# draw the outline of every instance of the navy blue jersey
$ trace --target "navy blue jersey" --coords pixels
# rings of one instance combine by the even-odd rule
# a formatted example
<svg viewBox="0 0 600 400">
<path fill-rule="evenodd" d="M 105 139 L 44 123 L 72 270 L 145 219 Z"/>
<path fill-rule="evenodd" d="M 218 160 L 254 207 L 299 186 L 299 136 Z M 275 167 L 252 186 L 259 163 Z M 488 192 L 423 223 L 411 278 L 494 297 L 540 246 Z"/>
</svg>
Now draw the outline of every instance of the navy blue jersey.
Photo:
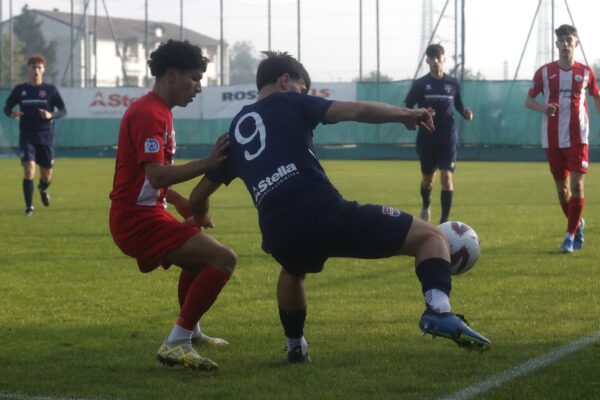
<svg viewBox="0 0 600 400">
<path fill-rule="evenodd" d="M 237 177 L 243 180 L 259 213 L 259 223 L 263 236 L 263 250 L 270 252 L 286 243 L 294 232 L 299 230 L 321 215 L 337 207 L 344 199 L 330 182 L 317 158 L 313 142 L 313 130 L 323 119 L 332 101 L 318 97 L 293 93 L 274 93 L 242 109 L 232 121 L 229 132 L 230 140 L 227 159 L 219 168 L 206 173 L 211 182 L 228 184 Z"/>
<path fill-rule="evenodd" d="M 453 108 L 457 110 L 460 115 L 464 115 L 464 107 L 460 93 L 460 85 L 457 79 L 444 74 L 442 79 L 436 79 L 430 74 L 428 74 L 414 81 L 410 90 L 406 97 L 405 102 L 406 107 L 412 108 L 416 105 L 420 108 L 427 108 L 431 107 L 436 113 L 434 117 L 435 132 L 432 134 L 427 132 L 422 128 L 419 129 L 419 136 L 423 136 L 424 140 L 437 143 L 450 142 L 456 142 L 457 138 L 457 134 L 454 122 L 454 112 Z"/>
<path fill-rule="evenodd" d="M 16 85 L 7 99 L 4 109 L 4 113 L 9 117 L 15 106 L 19 106 L 20 111 L 24 113 L 20 118 L 19 124 L 21 136 L 32 143 L 52 145 L 54 140 L 54 119 L 49 120 L 43 119 L 39 114 L 39 109 L 44 109 L 53 113 L 55 109 L 64 110 L 65 106 L 63 101 L 57 89 L 54 85 L 43 83 L 39 86 L 35 86 L 28 83 Z"/>
</svg>

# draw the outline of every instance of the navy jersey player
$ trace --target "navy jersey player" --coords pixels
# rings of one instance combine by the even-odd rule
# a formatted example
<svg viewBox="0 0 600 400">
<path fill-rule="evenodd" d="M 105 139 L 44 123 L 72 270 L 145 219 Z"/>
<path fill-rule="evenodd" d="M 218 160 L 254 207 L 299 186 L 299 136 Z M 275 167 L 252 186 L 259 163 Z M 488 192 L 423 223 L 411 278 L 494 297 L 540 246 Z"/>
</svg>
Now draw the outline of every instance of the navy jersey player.
<svg viewBox="0 0 600 400">
<path fill-rule="evenodd" d="M 419 107 L 432 108 L 435 112 L 434 120 L 435 128 L 433 135 L 420 129 L 417 135 L 417 152 L 420 161 L 422 176 L 420 191 L 422 199 L 422 208 L 420 217 L 429 223 L 430 217 L 431 194 L 437 168 L 441 170 L 441 214 L 440 223 L 446 222 L 449 216 L 452 202 L 454 188 L 453 181 L 457 151 L 458 134 L 454 119 L 454 109 L 468 121 L 473 120 L 473 113 L 463 105 L 458 80 L 445 74 L 443 69 L 445 61 L 444 48 L 438 44 L 431 44 L 426 50 L 426 61 L 431 71 L 427 75 L 415 80 L 405 100 L 405 104 L 408 108 Z"/>
<path fill-rule="evenodd" d="M 426 301 L 426 309 L 419 324 L 424 333 L 447 337 L 468 348 L 482 350 L 491 347 L 488 340 L 469 328 L 451 312 L 449 297 L 451 282 L 448 244 L 444 236 L 433 226 L 390 207 L 346 201 L 331 183 L 319 162 L 313 144 L 313 130 L 319 123 L 335 123 L 341 121 L 356 121 L 370 123 L 401 122 L 413 131 L 420 124 L 425 130 L 433 130 L 431 111 L 424 109 L 410 109 L 381 103 L 333 101 L 305 94 L 310 87 L 310 77 L 302 65 L 289 54 L 267 52 L 267 57 L 259 65 L 257 73 L 258 101 L 243 108 L 231 122 L 229 156 L 220 167 L 208 172 L 193 190 L 190 199 L 195 218 L 200 221 L 207 217 L 209 197 L 223 184 L 229 184 L 235 177 L 243 180 L 258 211 L 259 223 L 263 238 L 262 248 L 282 266 L 277 286 L 277 296 L 280 318 L 287 340 L 287 363 L 298 363 L 310 361 L 303 332 L 307 306 L 304 282 L 306 274 L 320 272 L 329 257 L 347 257 L 371 259 L 410 254 L 415 258 L 416 270 Z"/>
<path fill-rule="evenodd" d="M 33 198 L 36 163 L 40 166 L 40 179 L 38 185 L 43 206 L 50 206 L 50 197 L 47 191 L 52 179 L 54 151 L 54 137 L 55 131 L 54 120 L 66 116 L 66 110 L 65 105 L 56 86 L 43 82 L 46 60 L 42 55 L 34 55 L 29 58 L 27 63 L 29 76 L 29 81 L 15 86 L 5 103 L 4 113 L 11 118 L 19 119 L 20 136 L 19 137 L 20 157 L 24 172 L 23 189 L 26 209 L 24 214 L 29 217 L 33 212 Z M 18 105 L 18 110 L 12 110 Z"/>
</svg>

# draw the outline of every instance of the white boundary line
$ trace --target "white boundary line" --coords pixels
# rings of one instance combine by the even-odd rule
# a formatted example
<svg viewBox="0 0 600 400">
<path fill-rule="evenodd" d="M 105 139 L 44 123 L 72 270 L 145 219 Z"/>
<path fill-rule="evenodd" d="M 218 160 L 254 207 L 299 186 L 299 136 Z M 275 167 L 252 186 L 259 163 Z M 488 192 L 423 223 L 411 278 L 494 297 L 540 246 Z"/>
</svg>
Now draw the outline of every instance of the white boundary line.
<svg viewBox="0 0 600 400">
<path fill-rule="evenodd" d="M 600 330 L 591 336 L 584 337 L 560 347 L 554 349 L 549 352 L 492 376 L 471 386 L 444 397 L 438 399 L 440 400 L 466 400 L 500 386 L 511 380 L 525 375 L 590 345 L 595 341 L 600 339 Z"/>
<path fill-rule="evenodd" d="M 511 380 L 525 375 L 564 357 L 578 351 L 587 346 L 600 339 L 600 330 L 591 336 L 584 337 L 557 348 L 549 352 L 492 376 L 471 386 L 444 397 L 438 399 L 440 400 L 466 400 L 500 386 Z M 71 397 L 31 396 L 19 393 L 0 392 L 0 399 L 17 400 L 92 400 L 83 398 Z"/>
</svg>

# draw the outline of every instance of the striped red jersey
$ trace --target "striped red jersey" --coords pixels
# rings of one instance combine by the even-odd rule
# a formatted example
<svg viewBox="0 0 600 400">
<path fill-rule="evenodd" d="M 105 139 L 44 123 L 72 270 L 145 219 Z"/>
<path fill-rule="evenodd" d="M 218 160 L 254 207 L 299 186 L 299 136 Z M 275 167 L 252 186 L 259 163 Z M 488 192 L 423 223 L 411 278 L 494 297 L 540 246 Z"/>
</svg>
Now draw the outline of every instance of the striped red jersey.
<svg viewBox="0 0 600 400">
<path fill-rule="evenodd" d="M 544 104 L 558 103 L 558 112 L 553 116 L 543 115 L 542 123 L 541 139 L 543 148 L 568 148 L 574 145 L 589 143 L 589 114 L 585 91 L 591 96 L 597 96 L 599 92 L 598 84 L 593 71 L 590 67 L 577 62 L 568 70 L 562 69 L 556 61 L 543 66 L 535 72 L 532 84 L 528 92 L 529 96 L 534 98 L 541 92 L 544 97 Z"/>
</svg>

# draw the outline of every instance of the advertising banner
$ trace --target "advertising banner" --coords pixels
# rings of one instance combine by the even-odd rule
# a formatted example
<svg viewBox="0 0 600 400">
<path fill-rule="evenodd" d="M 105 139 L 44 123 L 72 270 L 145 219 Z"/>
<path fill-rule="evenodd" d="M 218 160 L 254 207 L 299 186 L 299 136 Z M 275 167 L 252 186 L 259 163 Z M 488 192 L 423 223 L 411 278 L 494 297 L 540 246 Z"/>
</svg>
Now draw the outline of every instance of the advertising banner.
<svg viewBox="0 0 600 400">
<path fill-rule="evenodd" d="M 67 119 L 120 119 L 128 106 L 135 100 L 148 92 L 148 88 L 128 87 L 120 87 L 118 88 L 60 88 L 59 90 L 67 107 Z M 200 119 L 204 120 L 223 119 L 229 119 L 235 116 L 243 106 L 255 102 L 258 96 L 258 92 L 254 84 L 244 84 L 242 85 L 220 86 L 212 86 L 203 88 L 201 93 L 197 95 L 194 101 L 186 107 L 173 107 L 173 114 L 175 119 Z M 309 94 L 336 100 L 352 101 L 356 99 L 356 83 L 314 83 Z"/>
</svg>

